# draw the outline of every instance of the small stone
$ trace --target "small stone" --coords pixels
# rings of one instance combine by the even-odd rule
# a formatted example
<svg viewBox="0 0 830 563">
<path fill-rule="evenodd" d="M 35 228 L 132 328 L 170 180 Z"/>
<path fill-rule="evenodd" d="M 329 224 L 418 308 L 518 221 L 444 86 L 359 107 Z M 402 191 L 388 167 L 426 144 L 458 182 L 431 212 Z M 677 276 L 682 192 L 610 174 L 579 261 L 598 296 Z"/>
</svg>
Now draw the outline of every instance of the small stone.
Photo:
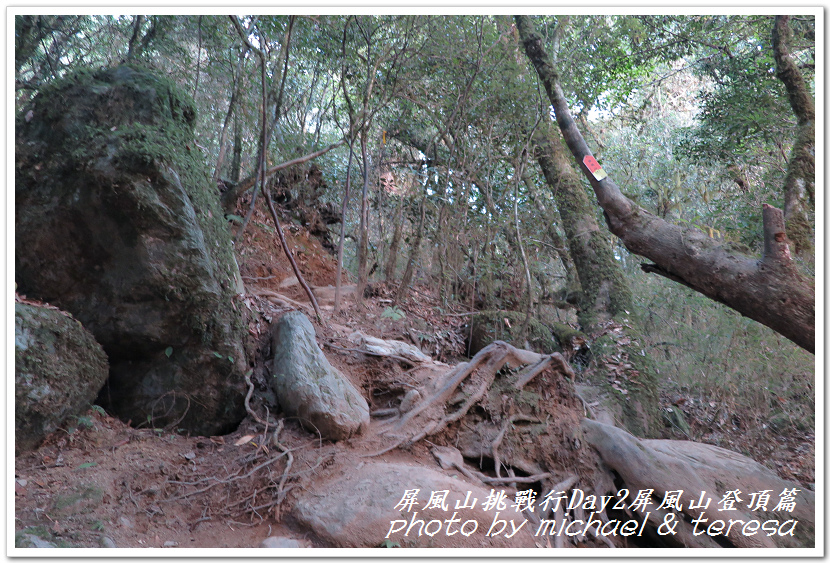
<svg viewBox="0 0 830 563">
<path fill-rule="evenodd" d="M 410 411 L 416 404 L 421 398 L 420 392 L 416 389 L 410 389 L 404 396 L 400 404 L 399 408 L 401 413 L 405 413 Z"/>
<path fill-rule="evenodd" d="M 264 539 L 260 545 L 260 548 L 301 548 L 303 547 L 296 539 L 274 536 Z"/>
<path fill-rule="evenodd" d="M 116 548 L 116 545 L 114 541 L 110 538 L 106 536 L 102 536 L 100 540 L 101 547 L 106 548 Z"/>
<path fill-rule="evenodd" d="M 174 547 L 178 546 L 178 542 L 170 540 L 163 542 L 163 547 Z"/>
<path fill-rule="evenodd" d="M 130 528 L 130 529 L 134 527 L 131 521 L 125 517 L 124 518 L 123 516 L 119 518 L 119 522 L 122 527 Z"/>
</svg>

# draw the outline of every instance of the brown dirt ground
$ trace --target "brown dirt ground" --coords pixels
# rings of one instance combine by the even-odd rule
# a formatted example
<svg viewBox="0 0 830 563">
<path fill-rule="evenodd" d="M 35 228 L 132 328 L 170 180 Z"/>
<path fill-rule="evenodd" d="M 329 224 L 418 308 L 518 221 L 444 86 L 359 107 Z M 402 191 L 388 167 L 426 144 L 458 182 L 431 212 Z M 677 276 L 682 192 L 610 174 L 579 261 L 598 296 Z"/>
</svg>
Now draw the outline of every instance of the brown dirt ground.
<svg viewBox="0 0 830 563">
<path fill-rule="evenodd" d="M 284 456 L 261 468 L 261 464 L 269 459 L 269 445 L 262 444 L 263 428 L 248 416 L 233 434 L 213 437 L 186 436 L 169 429 L 134 428 L 96 408 L 86 414 L 69 422 L 34 451 L 18 456 L 15 461 L 15 526 L 17 547 L 29 546 L 23 534 L 37 536 L 59 547 L 101 547 L 102 537 L 110 538 L 118 548 L 164 547 L 237 548 L 256 547 L 266 536 L 283 535 L 297 538 L 310 547 L 320 544 L 283 521 L 281 508 L 290 505 L 292 489 L 300 490 L 305 482 L 334 464 L 367 452 L 349 449 L 348 443 L 322 443 L 289 418 L 279 438 L 295 457 L 285 502 L 276 503 L 276 493 L 286 465 Z M 380 284 L 366 290 L 373 295 L 358 308 L 352 298 L 344 299 L 344 310 L 324 328 L 315 323 L 319 339 L 332 363 L 372 397 L 376 379 L 405 371 L 397 362 L 348 351 L 355 346 L 346 337 L 355 330 L 384 338 L 421 339 L 425 350 L 445 359 L 460 352 L 460 342 L 453 329 L 464 322 L 459 318 L 449 318 L 440 331 L 434 329 L 436 319 L 428 304 L 421 303 L 401 306 L 408 313 L 405 322 L 381 316 L 391 302 L 390 291 Z M 249 332 L 256 366 L 252 379 L 258 391 L 266 391 L 264 363 L 270 347 L 269 325 L 290 309 L 254 293 L 266 289 L 307 304 L 308 300 L 299 284 L 281 288 L 279 284 L 295 275 L 280 245 L 265 205 L 259 205 L 237 248 L 237 258 L 247 293 L 239 299 L 250 309 Z M 335 285 L 336 260 L 304 229 L 282 216 L 287 241 L 307 282 L 313 287 Z M 251 406 L 264 417 L 267 394 L 255 393 Z M 389 452 L 388 459 L 412 458 L 412 453 Z M 418 456 L 435 463 L 426 448 Z M 322 307 L 330 312 L 331 306 L 321 302 Z"/>
<path fill-rule="evenodd" d="M 15 458 L 15 515 L 16 545 L 26 547 L 23 533 L 40 537 L 59 547 L 100 547 L 104 536 L 120 548 L 163 547 L 175 548 L 256 548 L 264 538 L 278 534 L 296 538 L 309 547 L 326 547 L 292 522 L 289 514 L 294 496 L 312 481 L 340 467 L 353 466 L 378 443 L 363 438 L 333 444 L 322 441 L 289 418 L 279 435 L 280 445 L 290 450 L 294 462 L 287 468 L 287 455 L 275 456 L 276 445 L 261 440 L 266 433 L 249 415 L 232 434 L 212 437 L 187 436 L 170 429 L 133 428 L 95 408 L 47 438 L 41 448 Z M 339 315 L 331 316 L 330 305 L 321 303 L 330 318 L 328 328 L 315 324 L 319 341 L 331 362 L 364 391 L 372 409 L 386 408 L 408 389 L 423 383 L 417 369 L 387 358 L 376 358 L 355 351 L 347 336 L 356 329 L 378 337 L 415 341 L 436 360 L 457 364 L 464 348 L 459 332 L 465 317 L 436 313 L 438 302 L 425 287 L 415 286 L 416 298 L 399 306 L 406 317 L 394 320 L 383 315 L 392 304 L 392 288 L 373 283 L 362 306 L 349 299 Z M 253 294 L 257 288 L 279 293 L 290 299 L 308 303 L 300 286 L 279 287 L 293 273 L 273 230 L 271 219 L 263 205 L 256 213 L 236 252 L 247 293 L 241 300 L 251 311 L 249 348 L 254 361 L 252 409 L 264 418 L 269 401 L 264 364 L 270 352 L 269 325 L 289 309 L 275 300 Z M 568 446 L 582 407 L 553 373 L 527 386 L 540 399 L 532 407 L 537 418 L 554 417 L 549 436 L 539 441 L 517 431 L 515 440 L 505 439 L 501 456 L 542 460 L 544 465 L 585 474 L 596 461 L 593 453 Z M 734 428 L 710 416 L 708 403 L 690 402 L 683 408 L 689 422 L 708 441 L 727 447 L 734 442 L 785 477 L 807 483 L 813 481 L 814 437 L 772 439 L 758 428 Z M 297 257 L 298 265 L 311 286 L 334 285 L 335 259 L 302 228 L 285 219 L 286 236 Z M 440 445 L 457 445 L 471 425 L 493 426 L 485 432 L 495 435 L 503 402 L 492 392 L 475 412 L 428 441 Z M 377 459 L 414 461 L 438 468 L 424 439 L 410 447 L 392 451 Z M 564 445 L 535 451 L 543 441 Z M 479 469 L 494 474 L 485 464 Z"/>
</svg>

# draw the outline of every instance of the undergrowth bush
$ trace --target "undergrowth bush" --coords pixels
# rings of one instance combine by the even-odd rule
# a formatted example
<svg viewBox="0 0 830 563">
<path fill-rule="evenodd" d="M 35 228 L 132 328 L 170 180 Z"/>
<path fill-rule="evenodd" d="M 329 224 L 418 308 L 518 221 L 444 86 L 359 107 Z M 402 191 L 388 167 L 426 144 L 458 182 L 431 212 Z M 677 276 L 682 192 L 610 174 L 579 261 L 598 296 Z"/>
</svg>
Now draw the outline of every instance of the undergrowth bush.
<svg viewBox="0 0 830 563">
<path fill-rule="evenodd" d="M 645 336 L 647 349 L 659 370 L 662 392 L 669 395 L 673 393 L 707 402 L 716 401 L 743 418 L 750 417 L 755 424 L 779 433 L 790 431 L 812 432 L 815 424 L 815 394 L 814 389 L 815 357 L 770 329 L 683 286 L 656 276 L 629 271 L 637 303 L 637 313 Z"/>
</svg>

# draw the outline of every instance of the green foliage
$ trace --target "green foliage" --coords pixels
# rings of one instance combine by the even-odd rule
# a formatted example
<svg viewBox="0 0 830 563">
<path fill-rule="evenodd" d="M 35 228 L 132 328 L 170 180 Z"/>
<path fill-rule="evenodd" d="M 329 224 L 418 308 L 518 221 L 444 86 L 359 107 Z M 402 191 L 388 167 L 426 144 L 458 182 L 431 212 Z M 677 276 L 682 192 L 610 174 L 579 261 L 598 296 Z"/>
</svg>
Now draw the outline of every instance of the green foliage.
<svg viewBox="0 0 830 563">
<path fill-rule="evenodd" d="M 390 306 L 385 308 L 381 315 L 382 318 L 387 318 L 393 321 L 403 320 L 406 316 L 405 312 L 396 306 Z"/>
<path fill-rule="evenodd" d="M 614 110 L 627 103 L 629 97 L 654 70 L 654 51 L 645 48 L 648 43 L 647 30 L 640 19 L 630 16 L 597 16 L 568 19 L 565 23 L 562 18 L 556 18 L 565 27 L 561 50 L 569 53 L 564 61 L 570 71 L 566 84 L 573 89 L 573 102 L 580 111 L 586 111 L 591 109 Z"/>
<path fill-rule="evenodd" d="M 94 427 L 94 420 L 90 417 L 83 415 L 78 417 L 77 418 L 77 422 L 79 427 L 84 428 L 90 428 Z"/>
<path fill-rule="evenodd" d="M 647 345 L 662 379 L 665 394 L 677 393 L 703 404 L 714 403 L 722 412 L 734 413 L 746 420 L 751 428 L 770 426 L 775 433 L 785 435 L 795 432 L 813 431 L 815 422 L 814 357 L 774 332 L 682 286 L 670 283 L 655 276 L 636 274 L 640 317 Z"/>
<path fill-rule="evenodd" d="M 775 76 L 775 63 L 770 50 L 754 50 L 727 60 L 718 60 L 702 65 L 701 72 L 715 82 L 713 88 L 699 95 L 699 125 L 688 130 L 679 145 L 681 154 L 689 156 L 695 161 L 719 161 L 729 165 L 756 155 L 761 151 L 774 158 L 783 157 L 775 147 L 788 142 L 795 132 L 795 119 L 790 108 L 783 85 Z"/>
<path fill-rule="evenodd" d="M 230 363 L 234 363 L 235 361 L 233 357 L 231 356 L 227 356 L 227 357 L 220 353 L 216 351 L 213 351 L 213 355 L 218 358 L 223 359 L 227 359 Z"/>
</svg>

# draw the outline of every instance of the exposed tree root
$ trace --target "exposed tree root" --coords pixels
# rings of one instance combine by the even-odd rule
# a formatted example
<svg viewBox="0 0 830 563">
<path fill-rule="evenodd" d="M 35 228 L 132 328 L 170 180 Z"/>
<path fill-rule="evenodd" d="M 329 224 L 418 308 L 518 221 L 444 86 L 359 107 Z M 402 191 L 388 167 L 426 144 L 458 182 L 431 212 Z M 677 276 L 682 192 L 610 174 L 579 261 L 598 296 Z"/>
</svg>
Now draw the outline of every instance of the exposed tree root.
<svg viewBox="0 0 830 563">
<path fill-rule="evenodd" d="M 207 479 L 215 481 L 206 487 L 174 497 L 163 500 L 162 502 L 172 502 L 184 499 L 196 495 L 204 493 L 218 485 L 222 484 L 226 484 L 251 477 L 255 473 L 261 469 L 271 464 L 284 456 L 286 452 L 284 452 L 280 455 L 272 458 L 258 465 L 246 474 L 241 476 L 237 475 L 226 479 L 211 478 Z M 176 481 L 168 481 L 168 483 L 179 484 L 183 484 Z"/>
<path fill-rule="evenodd" d="M 523 389 L 526 384 L 549 367 L 554 366 L 559 371 L 573 381 L 575 378 L 575 374 L 563 356 L 559 352 L 544 356 L 533 366 L 528 369 L 520 375 L 514 387 L 519 390 Z"/>
<path fill-rule="evenodd" d="M 250 406 L 250 399 L 254 391 L 254 387 L 250 378 L 250 377 L 254 370 L 250 370 L 244 374 L 245 381 L 248 387 L 248 391 L 245 398 L 244 403 L 245 408 L 249 415 L 255 420 L 266 427 L 266 432 L 269 425 L 268 421 L 262 419 L 254 412 Z"/>
<path fill-rule="evenodd" d="M 454 468 L 471 480 L 478 480 L 486 485 L 494 485 L 512 483 L 535 483 L 552 476 L 547 472 L 525 477 L 491 477 L 480 472 L 467 469 L 460 451 L 454 448 L 438 446 L 434 446 L 431 451 L 443 468 Z"/>
<path fill-rule="evenodd" d="M 380 451 L 368 454 L 362 457 L 371 457 L 380 455 L 401 446 L 415 443 L 427 436 L 439 433 L 449 425 L 465 416 L 472 407 L 483 398 L 491 387 L 499 371 L 506 366 L 514 369 L 523 365 L 532 366 L 521 373 L 514 387 L 520 390 L 530 381 L 548 368 L 552 368 L 573 379 L 574 373 L 561 355 L 557 353 L 547 356 L 516 348 L 502 341 L 495 341 L 480 351 L 467 363 L 459 364 L 445 375 L 435 386 L 434 390 L 422 390 L 423 400 L 381 432 L 399 438 L 396 442 Z M 448 404 L 462 383 L 476 373 L 480 376 L 474 390 L 465 389 L 463 404 L 452 412 L 448 412 Z M 505 425 L 504 432 L 509 424 L 521 419 L 525 415 L 517 415 Z M 418 429 L 417 433 L 406 432 L 411 429 Z M 495 443 L 497 449 L 503 434 Z"/>
</svg>

